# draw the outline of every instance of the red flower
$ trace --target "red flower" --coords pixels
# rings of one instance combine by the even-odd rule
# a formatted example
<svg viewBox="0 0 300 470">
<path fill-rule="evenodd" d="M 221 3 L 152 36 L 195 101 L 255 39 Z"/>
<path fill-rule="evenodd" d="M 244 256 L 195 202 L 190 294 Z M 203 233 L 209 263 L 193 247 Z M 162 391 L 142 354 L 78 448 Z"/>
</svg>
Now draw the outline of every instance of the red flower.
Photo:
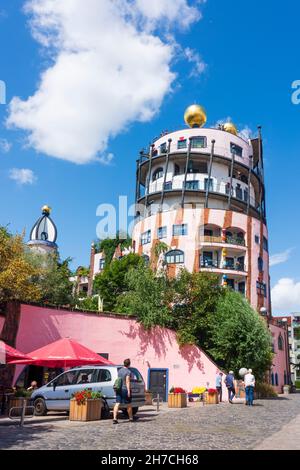
<svg viewBox="0 0 300 470">
<path fill-rule="evenodd" d="M 173 393 L 176 394 L 185 394 L 186 392 L 185 390 L 180 387 L 177 387 L 176 389 L 175 387 Z"/>
<path fill-rule="evenodd" d="M 208 394 L 213 394 L 217 393 L 217 390 L 212 388 L 211 388 L 209 389 L 208 390 Z"/>
</svg>

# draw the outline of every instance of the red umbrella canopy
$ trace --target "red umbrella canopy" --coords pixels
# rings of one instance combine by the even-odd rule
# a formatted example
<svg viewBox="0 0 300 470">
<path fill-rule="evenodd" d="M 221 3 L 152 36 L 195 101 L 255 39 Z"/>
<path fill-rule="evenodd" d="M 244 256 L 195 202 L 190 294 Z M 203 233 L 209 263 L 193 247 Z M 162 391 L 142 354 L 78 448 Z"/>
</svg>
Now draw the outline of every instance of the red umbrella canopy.
<svg viewBox="0 0 300 470">
<path fill-rule="evenodd" d="M 17 360 L 26 360 L 30 361 L 31 357 L 19 351 L 8 345 L 2 341 L 0 341 L 0 363 L 7 364 Z"/>
<path fill-rule="evenodd" d="M 71 339 L 64 338 L 47 345 L 28 354 L 33 358 L 32 364 L 39 366 L 58 368 L 59 367 L 73 367 L 83 365 L 90 365 L 94 364 L 103 365 L 111 365 L 112 363 L 96 353 L 77 342 Z"/>
</svg>

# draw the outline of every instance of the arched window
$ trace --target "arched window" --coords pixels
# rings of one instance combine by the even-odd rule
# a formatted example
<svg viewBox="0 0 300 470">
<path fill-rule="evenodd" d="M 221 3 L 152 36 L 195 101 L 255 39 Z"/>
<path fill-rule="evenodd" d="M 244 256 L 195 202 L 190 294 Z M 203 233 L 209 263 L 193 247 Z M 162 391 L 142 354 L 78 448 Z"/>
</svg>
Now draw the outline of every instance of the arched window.
<svg viewBox="0 0 300 470">
<path fill-rule="evenodd" d="M 159 168 L 154 171 L 152 180 L 154 181 L 158 180 L 158 179 L 163 177 L 163 168 L 161 167 Z"/>
<path fill-rule="evenodd" d="M 271 383 L 273 387 L 275 384 L 274 378 L 274 374 L 272 371 L 271 378 Z"/>
<path fill-rule="evenodd" d="M 259 257 L 258 260 L 258 270 L 259 272 L 263 272 L 264 266 L 263 260 L 262 257 Z"/>
<path fill-rule="evenodd" d="M 142 257 L 144 261 L 146 266 L 149 266 L 150 262 L 150 259 L 148 255 L 144 254 L 143 253 Z"/>
<path fill-rule="evenodd" d="M 283 350 L 284 349 L 283 346 L 283 339 L 281 333 L 278 338 L 278 348 L 279 350 Z"/>
<path fill-rule="evenodd" d="M 275 385 L 278 386 L 278 373 L 276 373 L 275 376 Z"/>
<path fill-rule="evenodd" d="M 180 264 L 184 263 L 184 252 L 180 250 L 173 250 L 166 253 L 165 257 L 167 265 L 168 264 Z"/>
</svg>

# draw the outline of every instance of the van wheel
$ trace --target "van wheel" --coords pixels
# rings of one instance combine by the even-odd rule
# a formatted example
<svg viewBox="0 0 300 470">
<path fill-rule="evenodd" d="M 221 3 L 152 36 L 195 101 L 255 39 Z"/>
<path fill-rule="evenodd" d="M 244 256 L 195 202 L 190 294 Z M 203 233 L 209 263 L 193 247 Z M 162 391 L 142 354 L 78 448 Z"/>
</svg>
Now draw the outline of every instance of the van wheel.
<svg viewBox="0 0 300 470">
<path fill-rule="evenodd" d="M 132 409 L 133 415 L 136 415 L 138 411 L 138 407 L 133 407 Z M 123 409 L 122 412 L 124 415 L 124 416 L 128 418 L 128 414 L 127 409 Z"/>
<path fill-rule="evenodd" d="M 45 402 L 46 401 L 42 398 L 37 398 L 34 402 L 34 412 L 35 416 L 43 416 L 47 415 L 47 410 Z"/>
</svg>

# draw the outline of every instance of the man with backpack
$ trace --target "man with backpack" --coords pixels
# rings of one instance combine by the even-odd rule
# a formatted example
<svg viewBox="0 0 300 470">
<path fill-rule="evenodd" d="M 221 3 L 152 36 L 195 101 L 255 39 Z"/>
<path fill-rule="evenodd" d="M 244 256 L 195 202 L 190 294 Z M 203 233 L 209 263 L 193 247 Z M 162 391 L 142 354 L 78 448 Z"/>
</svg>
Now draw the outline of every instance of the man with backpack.
<svg viewBox="0 0 300 470">
<path fill-rule="evenodd" d="M 119 408 L 121 404 L 127 404 L 127 412 L 129 417 L 129 421 L 132 422 L 134 421 L 132 407 L 131 402 L 132 398 L 131 393 L 131 371 L 129 370 L 130 364 L 130 359 L 124 359 L 124 366 L 118 370 L 118 379 L 115 380 L 114 388 L 116 395 L 116 403 L 114 407 L 113 414 L 113 424 L 118 424 L 117 415 L 118 417 Z"/>
<path fill-rule="evenodd" d="M 233 404 L 233 401 L 232 401 L 235 395 L 235 392 L 234 375 L 233 371 L 229 371 L 229 372 L 226 376 L 225 380 L 225 384 L 228 390 L 228 395 L 229 403 Z"/>
</svg>

